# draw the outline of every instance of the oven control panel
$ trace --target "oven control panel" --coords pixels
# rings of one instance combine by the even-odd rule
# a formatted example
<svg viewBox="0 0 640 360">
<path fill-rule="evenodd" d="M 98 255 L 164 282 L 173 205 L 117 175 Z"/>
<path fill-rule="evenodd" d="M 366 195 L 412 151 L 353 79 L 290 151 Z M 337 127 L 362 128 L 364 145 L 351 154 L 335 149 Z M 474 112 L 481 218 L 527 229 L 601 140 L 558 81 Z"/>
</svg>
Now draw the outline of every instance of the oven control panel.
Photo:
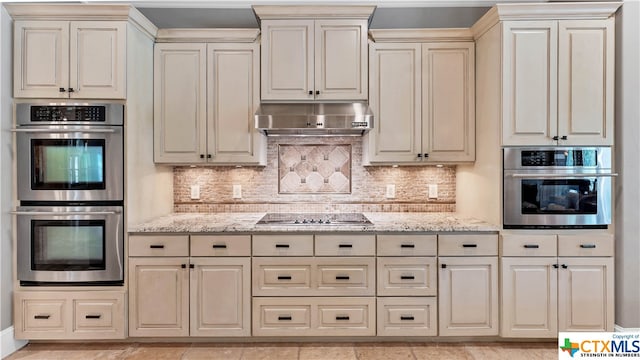
<svg viewBox="0 0 640 360">
<path fill-rule="evenodd" d="M 96 122 L 105 122 L 106 116 L 105 106 L 58 106 L 47 105 L 43 106 L 31 106 L 31 122 L 58 122 L 73 121 Z"/>
<path fill-rule="evenodd" d="M 597 165 L 597 154 L 595 149 L 575 149 L 573 150 L 523 150 L 521 153 L 521 165 L 524 167 L 545 167 L 556 166 L 579 167 L 588 166 L 592 167 Z"/>
</svg>

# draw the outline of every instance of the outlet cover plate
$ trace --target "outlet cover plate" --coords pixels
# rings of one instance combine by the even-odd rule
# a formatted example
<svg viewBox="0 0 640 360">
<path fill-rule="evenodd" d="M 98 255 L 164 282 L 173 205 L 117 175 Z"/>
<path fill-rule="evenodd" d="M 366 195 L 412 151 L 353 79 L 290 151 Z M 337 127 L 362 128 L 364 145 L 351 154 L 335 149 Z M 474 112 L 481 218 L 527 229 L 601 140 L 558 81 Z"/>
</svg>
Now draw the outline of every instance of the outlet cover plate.
<svg viewBox="0 0 640 360">
<path fill-rule="evenodd" d="M 386 186 L 386 190 L 385 197 L 388 198 L 395 198 L 396 196 L 396 189 L 394 184 L 389 184 L 387 185 Z"/>
</svg>

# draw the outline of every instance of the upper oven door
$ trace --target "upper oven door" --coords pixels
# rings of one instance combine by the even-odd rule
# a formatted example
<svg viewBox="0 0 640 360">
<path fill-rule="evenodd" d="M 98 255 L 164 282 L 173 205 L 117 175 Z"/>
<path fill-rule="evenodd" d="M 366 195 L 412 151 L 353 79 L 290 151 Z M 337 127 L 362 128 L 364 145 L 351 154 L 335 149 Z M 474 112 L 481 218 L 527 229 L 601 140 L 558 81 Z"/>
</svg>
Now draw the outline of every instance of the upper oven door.
<svg viewBox="0 0 640 360">
<path fill-rule="evenodd" d="M 553 172 L 504 170 L 504 213 L 503 220 L 505 228 L 543 228 L 602 227 L 611 223 L 611 177 L 615 175 L 610 173 L 577 173 L 565 172 L 557 170 Z"/>
<path fill-rule="evenodd" d="M 42 127 L 24 126 L 16 129 L 18 180 L 18 201 L 123 201 L 123 130 L 121 126 L 103 127 L 75 126 L 51 126 Z"/>
</svg>

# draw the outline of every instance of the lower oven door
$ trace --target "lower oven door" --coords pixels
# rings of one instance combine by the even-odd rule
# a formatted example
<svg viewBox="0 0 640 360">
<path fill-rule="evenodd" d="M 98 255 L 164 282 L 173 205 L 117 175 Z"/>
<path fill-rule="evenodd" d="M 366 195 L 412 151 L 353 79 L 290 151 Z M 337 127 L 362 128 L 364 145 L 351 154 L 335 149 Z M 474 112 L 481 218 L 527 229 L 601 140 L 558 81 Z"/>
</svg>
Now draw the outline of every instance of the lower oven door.
<svg viewBox="0 0 640 360">
<path fill-rule="evenodd" d="M 24 285 L 54 283 L 106 283 L 120 284 L 124 281 L 123 259 L 123 242 L 124 232 L 122 207 L 112 206 L 110 207 L 19 207 L 15 213 L 17 218 L 17 264 L 18 280 Z"/>
<path fill-rule="evenodd" d="M 548 173 L 504 170 L 504 206 L 503 223 L 505 228 L 606 228 L 611 222 L 611 178 L 617 174 L 605 173 L 567 173 L 560 172 Z"/>
</svg>

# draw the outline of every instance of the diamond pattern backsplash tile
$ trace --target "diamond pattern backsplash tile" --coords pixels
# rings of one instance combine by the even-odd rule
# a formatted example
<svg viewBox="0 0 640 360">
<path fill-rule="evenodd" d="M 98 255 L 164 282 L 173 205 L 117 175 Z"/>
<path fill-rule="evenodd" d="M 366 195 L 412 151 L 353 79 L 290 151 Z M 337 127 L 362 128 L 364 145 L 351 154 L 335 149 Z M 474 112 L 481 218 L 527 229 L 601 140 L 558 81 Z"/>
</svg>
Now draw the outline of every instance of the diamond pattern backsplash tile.
<svg viewBox="0 0 640 360">
<path fill-rule="evenodd" d="M 278 144 L 279 194 L 314 194 L 318 193 L 329 194 L 351 194 L 351 145 L 300 145 Z"/>
</svg>

